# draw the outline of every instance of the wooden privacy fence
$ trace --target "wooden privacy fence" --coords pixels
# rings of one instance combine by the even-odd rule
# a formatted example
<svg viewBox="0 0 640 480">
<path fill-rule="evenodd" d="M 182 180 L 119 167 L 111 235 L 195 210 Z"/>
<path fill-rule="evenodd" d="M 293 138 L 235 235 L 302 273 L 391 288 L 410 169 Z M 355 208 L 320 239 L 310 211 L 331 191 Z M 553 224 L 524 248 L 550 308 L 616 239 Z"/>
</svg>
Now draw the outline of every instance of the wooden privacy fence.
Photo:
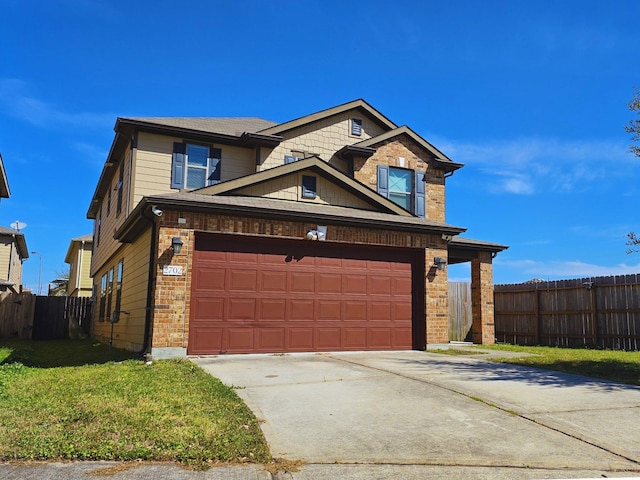
<svg viewBox="0 0 640 480">
<path fill-rule="evenodd" d="M 498 285 L 494 287 L 496 341 L 524 345 L 539 345 L 581 347 L 594 347 L 610 349 L 640 350 L 640 274 L 610 277 L 593 277 L 580 279 L 509 285 Z"/>
<path fill-rule="evenodd" d="M 472 313 L 471 284 L 463 282 L 449 282 L 448 286 L 449 296 L 449 341 L 471 341 Z"/>
<path fill-rule="evenodd" d="M 91 321 L 92 299 L 80 297 L 57 297 L 37 296 L 26 293 L 20 294 L 5 294 L 0 297 L 0 338 L 12 338 L 42 340 L 59 339 L 69 338 L 70 335 L 88 334 Z"/>
</svg>

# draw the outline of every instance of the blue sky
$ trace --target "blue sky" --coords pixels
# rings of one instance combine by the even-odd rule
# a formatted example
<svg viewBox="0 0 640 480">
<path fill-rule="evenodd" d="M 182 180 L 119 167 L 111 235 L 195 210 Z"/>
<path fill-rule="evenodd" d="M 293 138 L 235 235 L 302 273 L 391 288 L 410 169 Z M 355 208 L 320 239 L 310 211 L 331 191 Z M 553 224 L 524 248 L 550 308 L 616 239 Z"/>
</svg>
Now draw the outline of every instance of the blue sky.
<svg viewBox="0 0 640 480">
<path fill-rule="evenodd" d="M 0 0 L 0 145 L 12 195 L 0 205 L 0 226 L 22 220 L 29 250 L 41 254 L 43 287 L 67 266 L 63 261 L 71 238 L 93 232 L 86 212 L 111 142 L 116 116 L 255 116 L 281 122 L 362 97 L 396 123 L 410 127 L 464 167 L 447 181 L 447 222 L 468 228 L 466 236 L 510 245 L 494 262 L 495 283 L 521 282 L 532 278 L 555 279 L 640 272 L 640 254 L 626 255 L 625 233 L 639 228 L 640 161 L 629 152 L 630 138 L 622 128 L 634 115 L 626 108 L 635 87 L 640 86 L 640 4 L 637 0 L 437 1 L 232 1 Z M 24 285 L 37 290 L 40 258 L 36 254 L 24 263 Z M 468 267 L 452 266 L 449 279 L 468 279 Z"/>
</svg>

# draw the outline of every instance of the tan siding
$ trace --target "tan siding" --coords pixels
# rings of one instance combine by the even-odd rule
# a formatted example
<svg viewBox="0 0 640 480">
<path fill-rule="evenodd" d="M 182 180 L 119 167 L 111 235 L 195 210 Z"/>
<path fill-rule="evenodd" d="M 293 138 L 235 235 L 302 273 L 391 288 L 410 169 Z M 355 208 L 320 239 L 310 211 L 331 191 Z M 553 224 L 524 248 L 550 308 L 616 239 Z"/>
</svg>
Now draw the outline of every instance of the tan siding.
<svg viewBox="0 0 640 480">
<path fill-rule="evenodd" d="M 331 205 L 370 210 L 375 209 L 371 205 L 332 182 L 314 172 L 303 170 L 303 171 L 267 182 L 238 190 L 237 194 L 258 197 L 275 198 L 279 199 Z M 315 199 L 302 198 L 302 175 L 310 175 L 316 177 L 316 191 L 317 195 Z"/>
<path fill-rule="evenodd" d="M 381 134 L 384 130 L 364 115 L 358 112 L 345 112 L 341 114 L 327 118 L 317 122 L 299 127 L 283 134 L 284 141 L 271 152 L 259 168 L 261 170 L 275 167 L 284 164 L 284 155 L 291 155 L 293 151 L 301 151 L 316 155 L 340 169 L 344 171 L 346 164 L 335 157 L 336 152 L 346 145 L 351 145 Z M 359 118 L 363 120 L 362 136 L 351 136 L 351 118 Z"/>
<path fill-rule="evenodd" d="M 119 260 L 124 259 L 121 310 L 129 313 L 120 315 L 120 321 L 114 325 L 114 332 L 113 343 L 115 347 L 136 351 L 142 348 L 144 341 L 144 329 L 146 313 L 146 300 L 148 277 L 149 254 L 151 235 L 151 229 L 149 229 L 133 244 L 124 245 L 105 265 L 94 278 L 94 283 L 100 287 L 102 274 L 107 273 L 112 266 L 116 271 Z M 94 321 L 93 336 L 104 343 L 109 343 L 111 323 L 104 321 Z M 97 318 L 100 306 L 100 297 L 98 297 L 95 306 L 94 317 Z M 112 310 L 115 304 L 115 291 L 112 301 Z"/>
<path fill-rule="evenodd" d="M 9 281 L 13 282 L 19 289 L 22 285 L 22 276 L 23 266 L 20 260 L 16 245 L 12 244 L 11 248 L 10 263 L 11 261 L 10 270 L 10 276 Z"/>
<path fill-rule="evenodd" d="M 79 287 L 82 289 L 87 289 L 91 290 L 92 286 L 92 280 L 90 274 L 90 269 L 92 253 L 92 245 L 85 244 L 82 253 L 82 262 L 81 266 Z"/>
<path fill-rule="evenodd" d="M 9 265 L 12 249 L 12 243 L 7 242 L 5 239 L 0 239 L 0 280 L 9 280 Z"/>
<path fill-rule="evenodd" d="M 140 133 L 138 139 L 138 148 L 136 154 L 136 160 L 135 187 L 133 199 L 134 205 L 138 203 L 143 196 L 174 192 L 170 187 L 171 179 L 171 167 L 173 146 L 173 142 L 183 142 L 181 138 L 145 133 Z M 225 181 L 255 173 L 255 150 L 246 148 L 213 144 L 222 150 L 221 180 Z"/>
</svg>

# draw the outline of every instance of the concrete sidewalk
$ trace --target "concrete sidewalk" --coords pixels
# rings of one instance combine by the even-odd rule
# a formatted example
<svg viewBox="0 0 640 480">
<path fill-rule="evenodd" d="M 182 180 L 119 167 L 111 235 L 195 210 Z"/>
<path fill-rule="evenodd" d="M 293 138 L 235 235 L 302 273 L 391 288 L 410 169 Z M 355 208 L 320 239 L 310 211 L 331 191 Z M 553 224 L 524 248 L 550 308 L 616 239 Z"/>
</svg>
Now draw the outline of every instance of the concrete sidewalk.
<svg viewBox="0 0 640 480">
<path fill-rule="evenodd" d="M 287 355 L 250 355 L 193 359 L 200 365 L 227 384 L 241 387 L 236 391 L 263 422 L 262 427 L 274 457 L 304 460 L 310 464 L 292 478 L 324 478 L 311 476 L 313 471 L 341 469 L 338 478 L 364 468 L 412 469 L 418 478 L 429 478 L 429 472 L 444 468 L 462 472 L 458 478 L 496 478 L 501 468 L 507 478 L 564 478 L 592 476 L 636 476 L 640 470 L 640 437 L 635 431 L 640 422 L 640 389 L 577 376 L 489 362 L 480 358 L 410 351 Z M 406 471 L 399 478 L 411 478 Z"/>
</svg>

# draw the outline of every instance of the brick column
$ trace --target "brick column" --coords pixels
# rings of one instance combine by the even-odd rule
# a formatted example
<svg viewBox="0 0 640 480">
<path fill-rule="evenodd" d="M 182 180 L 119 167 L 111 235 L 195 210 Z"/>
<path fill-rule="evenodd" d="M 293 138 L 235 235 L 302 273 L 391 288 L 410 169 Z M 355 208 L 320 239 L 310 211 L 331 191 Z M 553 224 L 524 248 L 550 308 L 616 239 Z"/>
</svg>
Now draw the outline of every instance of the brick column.
<svg viewBox="0 0 640 480">
<path fill-rule="evenodd" d="M 449 331 L 448 278 L 447 269 L 439 270 L 433 266 L 435 257 L 447 258 L 446 243 L 443 248 L 429 248 L 425 249 L 426 285 L 426 343 L 430 344 L 449 343 Z"/>
<path fill-rule="evenodd" d="M 478 258 L 472 260 L 471 267 L 472 312 L 472 335 L 473 343 L 477 344 L 490 345 L 495 343 L 494 310 L 492 267 L 492 257 L 490 252 L 478 252 Z"/>
</svg>

